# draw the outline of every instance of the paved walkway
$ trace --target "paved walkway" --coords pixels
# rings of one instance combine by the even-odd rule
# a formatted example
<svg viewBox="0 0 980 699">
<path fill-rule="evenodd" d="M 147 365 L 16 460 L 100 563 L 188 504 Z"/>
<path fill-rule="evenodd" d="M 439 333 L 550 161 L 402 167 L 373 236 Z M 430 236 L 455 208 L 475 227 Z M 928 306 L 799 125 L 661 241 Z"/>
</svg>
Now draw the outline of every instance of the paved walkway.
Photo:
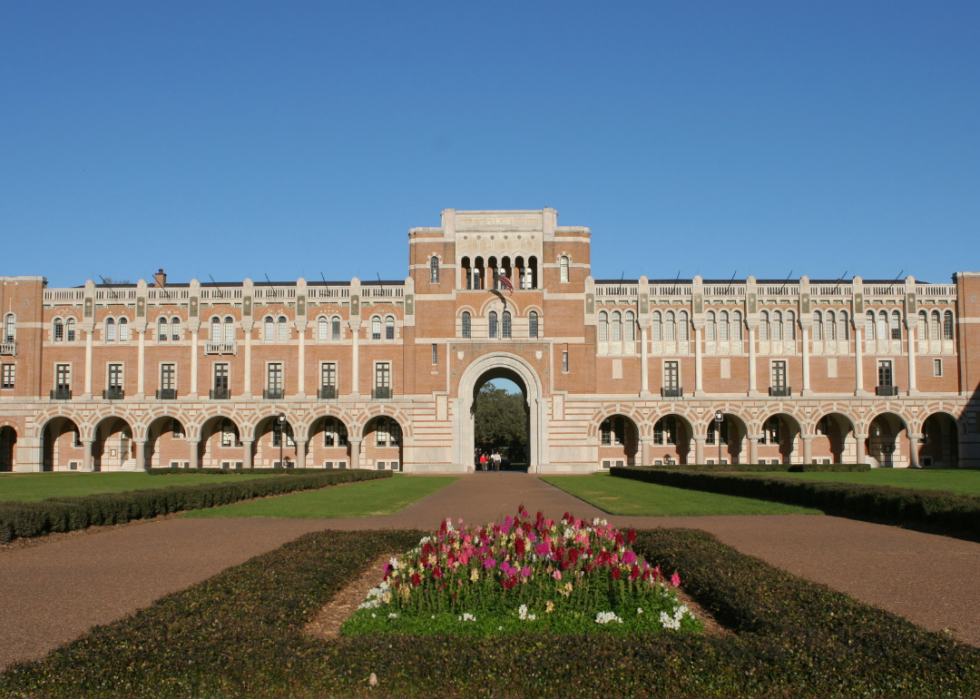
<svg viewBox="0 0 980 699">
<path fill-rule="evenodd" d="M 530 475 L 507 473 L 482 473 L 469 476 L 392 516 L 374 518 L 326 520 L 216 519 L 172 519 L 125 527 L 0 554 L 0 668 L 18 660 L 36 658 L 77 637 L 93 625 L 109 623 L 146 606 L 162 596 L 186 588 L 311 531 L 327 529 L 435 528 L 446 515 L 474 524 L 516 512 L 518 504 L 556 519 L 568 510 L 580 518 L 604 517 L 617 526 L 699 528 L 717 535 L 722 541 L 800 576 L 829 585 L 863 601 L 904 616 L 932 631 L 950 628 L 958 639 L 980 647 L 980 544 L 828 516 L 612 517 Z"/>
</svg>

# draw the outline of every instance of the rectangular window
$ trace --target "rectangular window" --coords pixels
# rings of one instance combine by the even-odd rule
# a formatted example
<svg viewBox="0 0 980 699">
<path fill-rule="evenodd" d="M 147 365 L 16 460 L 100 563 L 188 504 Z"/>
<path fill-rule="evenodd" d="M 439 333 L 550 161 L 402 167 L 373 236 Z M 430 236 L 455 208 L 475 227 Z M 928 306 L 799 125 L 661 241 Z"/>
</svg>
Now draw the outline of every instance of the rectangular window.
<svg viewBox="0 0 980 699">
<path fill-rule="evenodd" d="M 675 361 L 666 361 L 664 364 L 664 387 L 670 389 L 675 389 L 679 388 L 679 362 Z"/>
<path fill-rule="evenodd" d="M 333 341 L 341 341 L 341 323 L 339 319 L 334 319 L 331 324 L 331 332 Z"/>
<path fill-rule="evenodd" d="M 70 390 L 71 385 L 71 373 L 69 364 L 56 364 L 56 388 L 60 391 L 66 391 Z"/>
<path fill-rule="evenodd" d="M 431 344 L 431 365 L 438 365 L 438 344 Z"/>
<path fill-rule="evenodd" d="M 281 391 L 283 387 L 283 368 L 282 363 L 270 363 L 267 367 L 267 388 L 271 391 Z"/>
<path fill-rule="evenodd" d="M 161 375 L 160 388 L 164 390 L 172 390 L 176 388 L 175 376 L 176 370 L 176 365 L 172 363 L 161 364 Z"/>
<path fill-rule="evenodd" d="M 934 359 L 934 377 L 942 377 L 943 373 L 942 374 L 943 364 L 942 359 Z"/>
<path fill-rule="evenodd" d="M 878 366 L 878 385 L 884 387 L 891 387 L 893 384 L 892 363 L 889 359 L 884 361 L 879 361 Z"/>
<path fill-rule="evenodd" d="M 335 363 L 325 363 L 321 365 L 321 387 L 326 388 L 336 388 L 336 380 L 337 372 Z"/>
<path fill-rule="evenodd" d="M 391 372 L 390 367 L 390 363 L 386 362 L 378 362 L 375 366 L 375 388 L 383 389 L 390 388 L 390 376 Z"/>
<path fill-rule="evenodd" d="M 226 392 L 229 387 L 229 365 L 226 363 L 216 363 L 214 366 L 214 390 L 217 392 Z"/>
<path fill-rule="evenodd" d="M 123 364 L 110 364 L 108 367 L 108 388 L 123 388 Z"/>
<path fill-rule="evenodd" d="M 780 360 L 772 361 L 771 372 L 771 385 L 773 388 L 782 389 L 786 388 L 786 361 Z"/>
<path fill-rule="evenodd" d="M 3 389 L 13 389 L 15 386 L 15 370 L 16 366 L 13 364 L 2 364 L 2 382 L 0 385 Z"/>
<path fill-rule="evenodd" d="M 562 352 L 562 370 L 565 374 L 569 372 L 569 354 L 567 350 Z"/>
<path fill-rule="evenodd" d="M 64 327 L 63 323 L 59 321 L 55 323 L 54 328 L 54 341 L 64 341 Z"/>
</svg>

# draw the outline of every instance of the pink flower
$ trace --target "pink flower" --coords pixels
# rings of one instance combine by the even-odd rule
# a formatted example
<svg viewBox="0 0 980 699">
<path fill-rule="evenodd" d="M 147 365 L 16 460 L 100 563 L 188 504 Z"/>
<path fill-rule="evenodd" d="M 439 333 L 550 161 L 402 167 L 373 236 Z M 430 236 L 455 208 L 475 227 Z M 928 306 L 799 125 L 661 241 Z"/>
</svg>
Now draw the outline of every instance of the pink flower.
<svg viewBox="0 0 980 699">
<path fill-rule="evenodd" d="M 525 566 L 521 569 L 521 576 L 526 577 L 530 577 L 531 575 L 531 570 L 529 567 Z"/>
<path fill-rule="evenodd" d="M 561 580 L 562 578 L 562 574 L 560 570 L 556 570 L 552 573 L 552 577 L 557 580 Z"/>
<path fill-rule="evenodd" d="M 623 556 L 622 560 L 625 565 L 633 565 L 636 561 L 636 554 L 632 551 L 627 551 Z"/>
<path fill-rule="evenodd" d="M 672 576 L 670 580 L 671 586 L 676 587 L 680 587 L 681 581 L 679 575 L 675 572 Z"/>
<path fill-rule="evenodd" d="M 489 557 L 484 560 L 483 564 L 485 569 L 491 569 L 495 567 L 497 562 L 491 557 Z"/>
</svg>

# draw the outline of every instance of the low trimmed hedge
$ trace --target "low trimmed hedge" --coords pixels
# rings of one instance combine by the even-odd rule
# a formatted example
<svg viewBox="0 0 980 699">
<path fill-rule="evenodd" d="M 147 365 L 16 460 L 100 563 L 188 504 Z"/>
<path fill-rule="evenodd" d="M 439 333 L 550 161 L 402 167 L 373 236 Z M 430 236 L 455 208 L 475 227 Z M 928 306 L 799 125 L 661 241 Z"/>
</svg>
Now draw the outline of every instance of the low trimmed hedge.
<svg viewBox="0 0 980 699">
<path fill-rule="evenodd" d="M 878 485 L 801 480 L 785 477 L 759 477 L 734 474 L 689 472 L 633 467 L 611 469 L 611 475 L 662 485 L 767 500 L 819 509 L 827 513 L 867 521 L 881 522 L 942 533 L 964 539 L 980 541 L 980 498 L 944 491 L 918 490 Z"/>
<path fill-rule="evenodd" d="M 213 507 L 261 497 L 322 488 L 343 483 L 391 477 L 391 471 L 352 470 L 322 471 L 315 473 L 291 474 L 282 478 L 254 479 L 187 486 L 176 486 L 63 498 L 54 498 L 38 502 L 0 501 L 0 543 L 6 543 L 13 539 L 41 536 L 53 532 L 64 532 L 84 529 L 91 526 L 110 525 L 182 511 Z"/>
<path fill-rule="evenodd" d="M 866 464 L 674 464 L 670 465 L 657 465 L 641 467 L 647 469 L 683 471 L 688 472 L 866 472 L 871 470 L 870 465 Z"/>
<path fill-rule="evenodd" d="M 404 551 L 416 544 L 422 532 L 316 532 L 162 600 L 124 620 L 98 628 L 41 660 L 14 666 L 0 677 L 0 695 L 14 697 L 247 697 L 251 698 L 368 696 L 399 697 L 717 697 L 971 697 L 980 692 L 980 650 L 959 643 L 946 635 L 929 633 L 903 619 L 787 573 L 738 552 L 705 533 L 686 530 L 640 531 L 636 549 L 667 570 L 678 570 L 688 591 L 734 632 L 726 635 L 636 634 L 625 637 L 526 634 L 502 638 L 382 636 L 320 640 L 303 635 L 302 628 L 328 600 L 380 555 Z M 378 687 L 369 689 L 370 674 L 376 674 Z"/>
<path fill-rule="evenodd" d="M 332 472 L 331 470 L 322 468 L 293 468 L 285 469 L 280 467 L 276 468 L 229 469 L 219 468 L 201 468 L 195 469 L 175 467 L 147 469 L 147 473 L 154 476 L 167 475 L 190 475 L 197 474 L 220 475 L 239 475 L 272 474 L 286 475 L 301 474 L 319 474 Z M 340 471 L 357 469 L 336 469 Z"/>
</svg>

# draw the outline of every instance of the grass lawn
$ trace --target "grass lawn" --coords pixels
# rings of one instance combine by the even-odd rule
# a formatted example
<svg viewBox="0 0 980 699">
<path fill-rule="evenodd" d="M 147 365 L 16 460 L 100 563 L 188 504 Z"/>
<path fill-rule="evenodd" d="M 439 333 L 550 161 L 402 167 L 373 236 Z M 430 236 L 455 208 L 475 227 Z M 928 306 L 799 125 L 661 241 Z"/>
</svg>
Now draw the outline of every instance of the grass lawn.
<svg viewBox="0 0 980 699">
<path fill-rule="evenodd" d="M 550 476 L 541 478 L 546 482 L 565 491 L 610 514 L 617 515 L 660 516 L 743 515 L 772 514 L 820 514 L 819 510 L 755 499 L 717 494 L 645 483 L 625 478 L 615 478 L 607 474 L 593 474 L 585 476 Z"/>
<path fill-rule="evenodd" d="M 855 483 L 923 490 L 949 491 L 964 495 L 980 496 L 980 470 L 966 469 L 942 469 L 930 470 L 908 469 L 874 469 L 863 473 L 839 472 L 828 472 L 748 474 L 742 475 L 765 476 L 787 476 L 812 481 Z"/>
<path fill-rule="evenodd" d="M 379 516 L 393 514 L 445 487 L 458 479 L 454 477 L 416 477 L 394 474 L 392 478 L 368 481 L 310 491 L 278 497 L 261 499 L 219 507 L 190 511 L 182 517 L 231 518 L 345 518 Z"/>
<path fill-rule="evenodd" d="M 69 497 L 157 488 L 179 485 L 195 485 L 214 482 L 233 482 L 231 479 L 276 477 L 271 474 L 237 475 L 188 474 L 152 476 L 146 473 L 131 472 L 127 473 L 45 473 L 0 477 L 0 501 L 17 500 L 34 502 L 56 497 Z"/>
</svg>

